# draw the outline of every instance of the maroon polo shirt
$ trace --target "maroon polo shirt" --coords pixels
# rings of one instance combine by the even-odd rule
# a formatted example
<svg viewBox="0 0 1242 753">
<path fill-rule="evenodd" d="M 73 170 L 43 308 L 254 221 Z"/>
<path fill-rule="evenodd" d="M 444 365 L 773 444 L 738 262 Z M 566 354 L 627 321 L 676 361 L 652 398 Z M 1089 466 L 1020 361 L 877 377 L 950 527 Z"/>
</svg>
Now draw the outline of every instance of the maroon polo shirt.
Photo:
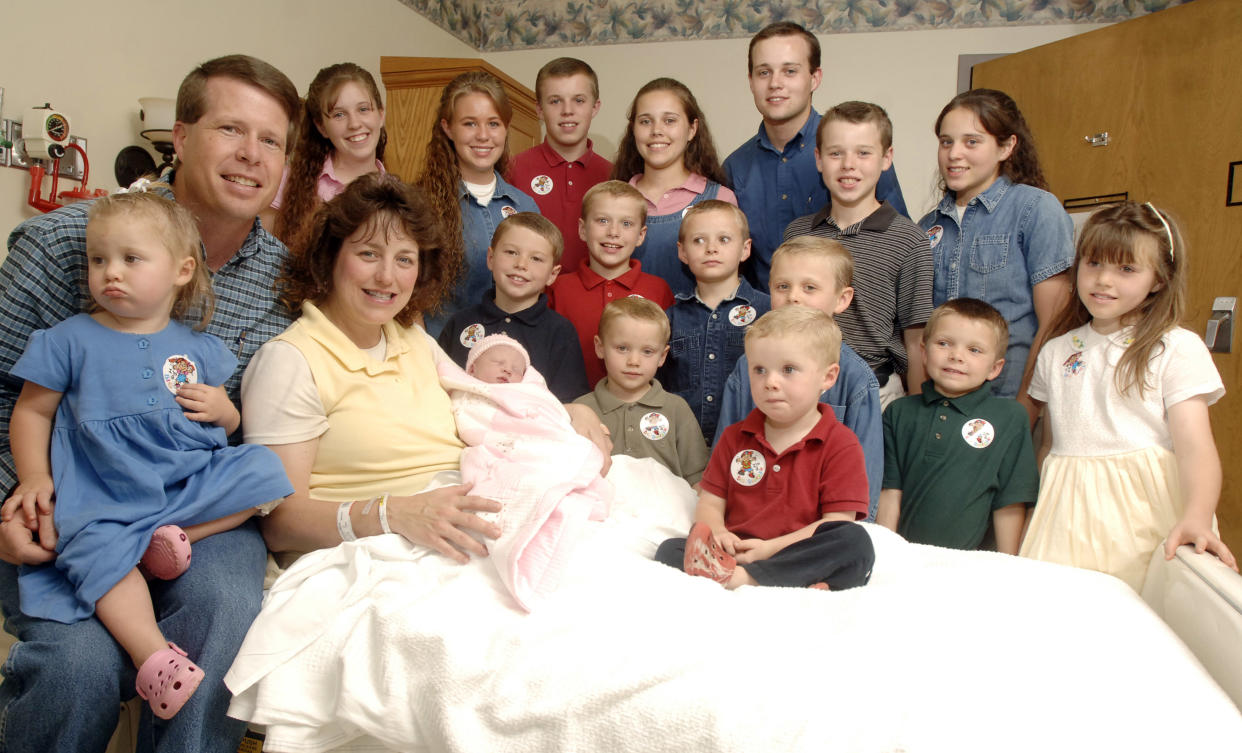
<svg viewBox="0 0 1242 753">
<path fill-rule="evenodd" d="M 833 512 L 853 512 L 857 520 L 866 519 L 869 495 L 862 449 L 855 435 L 838 421 L 830 408 L 818 403 L 820 419 L 805 437 L 778 455 L 767 442 L 764 430 L 764 415 L 757 407 L 742 421 L 726 428 L 714 448 L 701 481 L 702 489 L 725 499 L 725 522 L 727 529 L 743 538 L 772 539 L 800 529 Z"/>
<path fill-rule="evenodd" d="M 667 283 L 661 278 L 641 272 L 641 262 L 631 258 L 629 271 L 609 281 L 590 269 L 588 264 L 582 264 L 575 273 L 561 274 L 547 291 L 551 308 L 571 321 L 577 331 L 582 350 L 588 385 L 592 387 L 605 376 L 604 362 L 595 355 L 594 338 L 598 333 L 599 320 L 605 306 L 613 300 L 635 295 L 652 300 L 662 309 L 666 309 L 673 304 L 673 296 Z"/>
<path fill-rule="evenodd" d="M 587 140 L 587 151 L 576 161 L 566 161 L 545 141 L 521 153 L 512 159 L 505 180 L 534 198 L 542 214 L 559 228 L 564 238 L 564 251 L 561 262 L 563 273 L 573 272 L 587 260 L 587 248 L 578 231 L 584 193 L 593 186 L 609 179 L 613 165 L 593 151 L 592 141 Z"/>
</svg>

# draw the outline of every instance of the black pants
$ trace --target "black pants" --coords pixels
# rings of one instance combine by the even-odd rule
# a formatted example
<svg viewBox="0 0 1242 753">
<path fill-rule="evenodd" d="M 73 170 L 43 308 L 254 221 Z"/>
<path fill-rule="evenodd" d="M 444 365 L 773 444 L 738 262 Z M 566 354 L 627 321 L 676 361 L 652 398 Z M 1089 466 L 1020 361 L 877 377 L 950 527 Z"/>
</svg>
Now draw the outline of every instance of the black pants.
<svg viewBox="0 0 1242 753">
<path fill-rule="evenodd" d="M 756 582 L 765 586 L 805 587 L 817 583 L 827 583 L 831 590 L 842 590 L 865 585 L 870 577 L 875 555 L 870 537 L 860 525 L 846 521 L 829 521 L 820 524 L 811 537 L 788 546 L 766 560 L 741 565 Z M 683 568 L 686 538 L 675 538 L 664 541 L 658 548 L 655 560 L 678 569 Z"/>
</svg>

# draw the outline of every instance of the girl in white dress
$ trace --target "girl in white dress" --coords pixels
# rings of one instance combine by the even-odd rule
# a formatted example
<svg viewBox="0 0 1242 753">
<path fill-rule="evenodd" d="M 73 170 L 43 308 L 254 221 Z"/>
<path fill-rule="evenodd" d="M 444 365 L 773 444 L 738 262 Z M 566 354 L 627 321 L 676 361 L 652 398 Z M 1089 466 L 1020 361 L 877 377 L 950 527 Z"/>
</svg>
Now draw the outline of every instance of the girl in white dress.
<svg viewBox="0 0 1242 753">
<path fill-rule="evenodd" d="M 1211 431 L 1208 407 L 1224 394 L 1223 383 L 1201 338 L 1178 325 L 1185 310 L 1187 262 L 1180 236 L 1168 218 L 1151 205 L 1126 202 L 1097 211 L 1083 227 L 1072 270 L 1073 296 L 1053 324 L 1051 338 L 1039 354 L 1029 391 L 1037 406 L 1046 404 L 1051 450 L 1043 465 L 1039 498 L 1020 555 L 1107 572 L 1141 590 L 1151 556 L 1163 540 L 1166 560 L 1183 544 L 1192 544 L 1198 552 L 1211 551 L 1236 570 L 1236 560 L 1215 531 L 1214 515 L 1221 489 L 1221 464 Z"/>
</svg>

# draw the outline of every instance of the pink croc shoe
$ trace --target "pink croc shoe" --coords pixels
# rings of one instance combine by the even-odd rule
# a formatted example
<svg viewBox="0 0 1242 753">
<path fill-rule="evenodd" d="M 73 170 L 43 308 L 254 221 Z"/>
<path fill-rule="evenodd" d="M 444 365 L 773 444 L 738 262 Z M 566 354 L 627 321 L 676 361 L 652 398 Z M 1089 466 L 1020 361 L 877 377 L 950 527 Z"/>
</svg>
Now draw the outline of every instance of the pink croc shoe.
<svg viewBox="0 0 1242 753">
<path fill-rule="evenodd" d="M 736 559 L 721 548 L 712 535 L 711 529 L 706 523 L 698 522 L 693 525 L 687 538 L 682 570 L 689 574 L 708 578 L 720 584 L 727 584 L 736 566 Z"/>
<path fill-rule="evenodd" d="M 176 579 L 188 569 L 192 555 L 190 543 L 186 534 L 180 527 L 173 525 L 164 525 L 154 531 L 150 544 L 139 563 L 142 569 L 152 577 L 163 580 Z"/>
<path fill-rule="evenodd" d="M 170 719 L 180 710 L 196 690 L 203 678 L 203 671 L 186 657 L 186 652 L 170 642 L 167 648 L 156 652 L 143 663 L 137 674 L 136 689 L 139 696 L 148 702 L 154 714 L 161 719 Z"/>
</svg>

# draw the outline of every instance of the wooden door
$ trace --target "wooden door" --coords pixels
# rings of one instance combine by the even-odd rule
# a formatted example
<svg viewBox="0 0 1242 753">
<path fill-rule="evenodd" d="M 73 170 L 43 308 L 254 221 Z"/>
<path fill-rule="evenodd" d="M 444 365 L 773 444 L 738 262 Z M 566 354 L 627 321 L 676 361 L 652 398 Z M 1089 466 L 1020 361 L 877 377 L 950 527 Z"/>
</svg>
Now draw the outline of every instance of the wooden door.
<svg viewBox="0 0 1242 753">
<path fill-rule="evenodd" d="M 489 72 L 501 81 L 513 110 L 508 137 L 508 148 L 510 157 L 538 143 L 540 136 L 540 122 L 536 114 L 534 92 L 500 70 L 480 59 L 404 57 L 382 56 L 381 61 L 381 76 L 387 92 L 386 123 L 389 139 L 385 155 L 385 164 L 388 170 L 408 181 L 415 181 L 421 172 L 432 126 L 435 122 L 442 90 L 453 78 L 462 73 L 479 70 Z"/>
<path fill-rule="evenodd" d="M 1230 162 L 1242 161 L 1242 3 L 1235 0 L 1198 1 L 977 65 L 971 85 L 1004 90 L 1014 97 L 1030 124 L 1052 190 L 1061 200 L 1121 193 L 1168 208 L 1179 221 L 1188 246 L 1190 303 L 1185 326 L 1202 334 L 1215 296 L 1242 296 L 1242 206 L 1225 206 Z M 1218 515 L 1223 537 L 1236 554 L 1242 555 L 1242 362 L 1242 336 L 1234 335 L 1234 353 L 1213 355 L 1228 393 L 1210 412 L 1224 471 L 1224 485 Z M 1108 131 L 1109 146 L 1091 147 L 1084 137 Z"/>
</svg>

